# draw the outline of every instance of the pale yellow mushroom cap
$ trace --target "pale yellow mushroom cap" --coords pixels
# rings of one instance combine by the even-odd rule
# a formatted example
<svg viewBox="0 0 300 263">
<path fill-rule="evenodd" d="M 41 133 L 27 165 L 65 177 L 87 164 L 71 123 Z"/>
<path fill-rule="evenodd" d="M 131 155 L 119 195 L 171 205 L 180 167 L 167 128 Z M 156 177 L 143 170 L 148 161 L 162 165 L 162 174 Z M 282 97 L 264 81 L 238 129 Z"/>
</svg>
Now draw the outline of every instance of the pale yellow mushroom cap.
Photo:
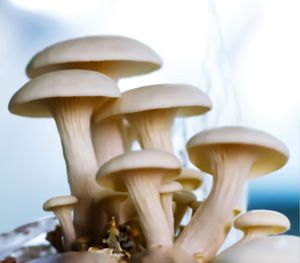
<svg viewBox="0 0 300 263">
<path fill-rule="evenodd" d="M 159 84 L 155 85 L 145 86 L 138 88 L 129 90 L 123 93 L 121 98 L 110 104 L 108 104 L 106 108 L 102 108 L 101 111 L 97 112 L 95 116 L 95 121 L 99 121 L 108 117 L 113 116 L 123 115 L 146 111 L 161 109 L 176 109 L 179 116 L 190 116 L 202 114 L 211 109 L 212 105 L 211 101 L 207 95 L 198 88 L 187 84 Z"/>
<path fill-rule="evenodd" d="M 214 151 L 222 151 L 227 148 L 231 148 L 243 149 L 256 155 L 257 157 L 251 168 L 249 176 L 251 178 L 263 175 L 274 171 L 284 166 L 288 159 L 289 154 L 288 150 L 284 144 L 273 136 L 261 131 L 248 128 L 238 127 L 224 127 L 207 130 L 199 133 L 193 136 L 187 143 L 187 148 L 191 162 L 203 171 L 213 175 L 212 167 L 210 165 L 209 156 L 209 152 Z"/>
<path fill-rule="evenodd" d="M 27 75 L 32 78 L 45 73 L 65 69 L 86 69 L 101 72 L 110 75 L 111 72 L 116 78 L 126 77 L 143 74 L 159 69 L 162 63 L 161 58 L 148 46 L 136 40 L 130 38 L 118 36 L 89 36 L 91 37 L 76 38 L 58 43 L 46 48 L 33 57 L 26 69 Z"/>
<path fill-rule="evenodd" d="M 14 94 L 9 104 L 9 111 L 18 115 L 34 117 L 50 117 L 51 115 L 49 111 L 48 104 L 49 99 L 73 97 L 81 97 L 93 99 L 95 98 L 97 102 L 101 99 L 104 101 L 115 98 L 120 97 L 120 92 L 115 82 L 103 74 L 86 70 L 64 70 L 60 71 L 45 74 L 34 79 L 25 84 L 21 89 Z"/>
<path fill-rule="evenodd" d="M 99 170 L 96 177 L 97 182 L 103 186 L 107 188 L 122 192 L 126 191 L 126 187 L 123 180 L 122 181 L 122 176 L 142 175 L 148 176 L 155 175 L 162 175 L 162 183 L 165 181 L 169 181 L 175 178 L 180 173 L 181 169 L 181 165 L 179 160 L 173 155 L 164 151 L 154 150 L 146 149 L 148 150 L 135 151 L 126 153 L 118 156 L 112 159 L 103 165 Z"/>
<path fill-rule="evenodd" d="M 103 189 L 97 193 L 95 199 L 95 201 L 100 202 L 110 199 L 121 200 L 125 201 L 128 197 L 128 194 L 123 192 L 118 192 L 108 189 Z"/>
<path fill-rule="evenodd" d="M 263 228 L 266 234 L 279 234 L 287 231 L 290 227 L 290 222 L 288 218 L 283 214 L 275 211 L 267 210 L 253 210 L 238 216 L 234 222 L 234 227 L 241 230 L 245 232 L 245 231 L 253 229 L 259 229 Z"/>
<path fill-rule="evenodd" d="M 198 170 L 187 168 L 183 168 L 180 175 L 176 178 L 174 179 L 178 182 L 183 186 L 183 189 L 188 190 L 195 190 L 199 188 L 201 186 L 204 179 L 204 177 L 203 172 L 202 172 Z"/>
<path fill-rule="evenodd" d="M 78 203 L 78 199 L 74 196 L 70 195 L 65 195 L 67 196 L 59 196 L 52 198 L 48 200 L 44 203 L 43 208 L 46 211 L 51 211 L 59 207 L 73 207 Z"/>
</svg>

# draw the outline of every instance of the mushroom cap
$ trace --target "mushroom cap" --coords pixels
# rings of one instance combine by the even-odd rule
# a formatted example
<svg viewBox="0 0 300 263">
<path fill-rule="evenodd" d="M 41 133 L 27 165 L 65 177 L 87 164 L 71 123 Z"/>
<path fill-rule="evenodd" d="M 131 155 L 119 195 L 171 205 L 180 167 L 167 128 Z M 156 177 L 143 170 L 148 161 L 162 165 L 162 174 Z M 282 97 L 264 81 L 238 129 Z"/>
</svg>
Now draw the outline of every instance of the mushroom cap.
<svg viewBox="0 0 300 263">
<path fill-rule="evenodd" d="M 96 179 L 98 183 L 107 188 L 123 192 L 127 191 L 124 181 L 121 177 L 140 174 L 141 175 L 150 176 L 154 174 L 162 174 L 162 182 L 169 181 L 176 177 L 180 173 L 181 167 L 180 161 L 173 155 L 169 153 L 157 150 L 148 149 L 146 150 L 128 152 L 124 154 L 118 156 L 112 159 L 103 165 L 99 170 L 96 176 Z"/>
<path fill-rule="evenodd" d="M 113 191 L 109 189 L 102 189 L 97 195 L 95 198 L 95 199 L 97 202 L 101 202 L 105 200 L 113 198 L 115 199 L 124 200 L 124 201 L 128 198 L 128 194 L 123 192 L 119 192 Z"/>
<path fill-rule="evenodd" d="M 270 234 L 279 234 L 287 231 L 290 227 L 290 222 L 288 218 L 283 214 L 275 211 L 267 210 L 253 210 L 238 216 L 234 222 L 234 227 L 241 230 L 245 232 L 245 231 L 257 228 L 262 228 Z"/>
<path fill-rule="evenodd" d="M 180 174 L 175 180 L 178 182 L 185 188 L 185 185 L 191 185 L 193 186 L 193 190 L 197 189 L 201 186 L 204 179 L 204 177 L 203 172 L 202 172 L 198 170 L 187 168 L 182 168 L 182 170 Z M 186 190 L 188 190 L 187 188 Z"/>
<path fill-rule="evenodd" d="M 196 201 L 197 197 L 196 196 L 193 192 L 184 190 L 176 192 L 175 192 L 173 196 L 173 200 L 176 204 L 187 205 L 191 204 L 192 202 Z"/>
<path fill-rule="evenodd" d="M 175 181 L 171 181 L 173 182 L 169 182 L 161 185 L 160 188 L 160 194 L 173 193 L 179 191 L 183 189 L 181 184 Z"/>
<path fill-rule="evenodd" d="M 238 147 L 239 149 L 243 149 L 256 154 L 257 158 L 251 168 L 249 173 L 249 177 L 252 178 L 272 172 L 282 167 L 287 162 L 289 154 L 288 150 L 284 144 L 273 136 L 261 131 L 248 128 L 238 127 L 224 127 L 207 130 L 199 133 L 195 135 L 188 141 L 187 146 L 189 157 L 193 164 L 206 173 L 213 174 L 212 168 L 210 165 L 209 156 L 209 152 L 218 150 L 222 151 L 228 147 L 229 148 Z"/>
<path fill-rule="evenodd" d="M 115 82 L 103 74 L 86 70 L 63 70 L 60 71 L 48 73 L 38 77 L 28 82 L 18 91 L 14 95 L 10 101 L 9 106 L 10 113 L 11 112 L 18 115 L 34 117 L 50 117 L 51 115 L 47 106 L 47 99 L 51 98 L 66 97 L 78 97 L 97 98 L 98 101 L 101 96 L 106 100 L 109 98 L 116 98 L 120 96 L 120 92 Z"/>
<path fill-rule="evenodd" d="M 143 74 L 159 69 L 162 64 L 161 58 L 148 46 L 134 39 L 118 36 L 91 36 L 89 37 L 78 38 L 61 42 L 46 48 L 34 56 L 28 65 L 26 71 L 27 75 L 31 78 L 49 72 L 64 69 L 86 69 L 106 73 L 114 72 L 112 73 L 119 78 Z"/>
<path fill-rule="evenodd" d="M 270 262 L 275 263 L 281 263 L 285 262 L 292 263 L 298 263 L 300 260 L 300 238 L 295 236 L 290 236 L 285 235 L 281 236 L 274 236 L 255 239 L 243 244 L 234 246 L 230 248 L 219 254 L 213 262 L 216 263 L 268 263 Z"/>
<path fill-rule="evenodd" d="M 59 196 L 52 198 L 48 200 L 44 203 L 43 208 L 46 211 L 51 211 L 56 208 L 61 207 L 71 207 L 75 206 L 78 202 L 78 198 L 72 195 L 66 195 L 64 196 Z"/>
<path fill-rule="evenodd" d="M 211 109 L 212 105 L 210 98 L 198 88 L 187 84 L 158 84 L 156 85 L 151 85 L 129 90 L 123 93 L 121 98 L 103 108 L 95 114 L 95 121 L 99 121 L 111 116 L 123 115 L 146 111 L 161 109 L 177 109 L 177 115 L 182 116 L 190 116 L 202 114 Z"/>
</svg>

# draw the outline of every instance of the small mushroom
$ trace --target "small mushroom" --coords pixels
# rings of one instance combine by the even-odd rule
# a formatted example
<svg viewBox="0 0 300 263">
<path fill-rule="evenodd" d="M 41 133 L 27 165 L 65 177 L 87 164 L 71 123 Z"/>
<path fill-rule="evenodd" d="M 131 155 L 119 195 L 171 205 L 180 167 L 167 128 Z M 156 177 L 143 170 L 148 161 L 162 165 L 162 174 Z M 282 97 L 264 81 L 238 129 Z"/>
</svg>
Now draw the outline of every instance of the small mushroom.
<svg viewBox="0 0 300 263">
<path fill-rule="evenodd" d="M 30 81 L 26 84 L 14 95 L 9 104 L 9 110 L 13 113 L 18 115 L 34 117 L 52 117 L 55 119 L 62 143 L 64 156 L 66 161 L 68 180 L 71 189 L 71 193 L 79 199 L 79 203 L 74 212 L 75 226 L 76 230 L 80 236 L 87 236 L 89 231 L 88 227 L 92 225 L 90 216 L 92 208 L 93 198 L 100 188 L 95 181 L 95 175 L 98 169 L 91 137 L 90 125 L 92 113 L 103 103 L 120 96 L 120 92 L 114 81 L 106 76 L 96 72 L 84 70 L 63 70 L 42 75 Z"/>
<path fill-rule="evenodd" d="M 173 206 L 173 194 L 178 191 L 182 190 L 182 185 L 179 183 L 174 181 L 161 185 L 160 188 L 160 193 L 162 206 L 164 210 L 165 215 L 167 219 L 172 237 L 174 237 L 174 225 Z"/>
<path fill-rule="evenodd" d="M 212 174 L 214 179 L 213 186 L 208 198 L 198 211 L 194 215 L 189 223 L 185 228 L 177 239 L 175 244 L 186 250 L 191 254 L 200 253 L 204 254 L 204 261 L 210 261 L 215 255 L 226 237 L 224 230 L 232 214 L 232 212 L 239 199 L 240 193 L 247 179 L 261 176 L 281 168 L 288 161 L 288 151 L 284 144 L 270 135 L 260 131 L 241 127 L 224 127 L 213 129 L 198 133 L 190 139 L 187 145 L 189 155 L 191 162 L 204 172 Z"/>
<path fill-rule="evenodd" d="M 281 213 L 275 211 L 267 210 L 253 210 L 243 214 L 238 217 L 234 222 L 234 227 L 244 232 L 244 238 L 235 244 L 245 243 L 254 239 L 264 237 L 269 235 L 280 234 L 285 232 L 289 230 L 290 226 L 289 220 L 286 216 Z"/>
<path fill-rule="evenodd" d="M 193 191 L 197 189 L 201 186 L 204 179 L 204 176 L 202 172 L 198 170 L 187 168 L 183 168 L 180 175 L 176 178 L 175 177 L 175 181 L 179 182 L 182 186 L 184 190 L 191 191 Z"/>
<path fill-rule="evenodd" d="M 220 253 L 213 261 L 213 263 L 267 263 L 281 263 L 285 262 L 292 263 L 300 263 L 300 255 L 299 251 L 300 245 L 300 237 L 283 235 L 279 236 L 264 237 L 257 239 L 255 239 L 237 246 L 233 246 L 230 248 Z"/>
<path fill-rule="evenodd" d="M 76 241 L 76 235 L 72 220 L 72 211 L 75 206 L 78 202 L 78 200 L 75 196 L 69 195 L 67 196 L 58 196 L 50 199 L 44 203 L 43 209 L 46 211 L 51 211 L 55 214 L 59 221 L 62 228 L 63 236 L 64 250 L 66 251 L 70 251 L 75 243 Z"/>
<path fill-rule="evenodd" d="M 180 173 L 181 168 L 179 160 L 173 155 L 162 151 L 154 150 L 141 150 L 127 153 L 116 157 L 103 165 L 98 172 L 96 178 L 99 183 L 105 187 L 123 192 L 128 191 L 129 196 L 135 206 L 146 240 L 148 248 L 159 246 L 170 246 L 173 242 L 168 223 L 161 205 L 159 192 L 160 184 L 173 179 Z"/>
<path fill-rule="evenodd" d="M 211 109 L 211 102 L 207 95 L 197 88 L 193 86 L 182 84 L 160 84 L 156 85 L 146 86 L 127 91 L 122 94 L 122 97 L 97 113 L 94 120 L 97 122 L 113 116 L 124 116 L 135 131 L 139 142 L 144 149 L 157 149 L 170 152 L 173 152 L 171 130 L 175 116 L 192 116 L 202 114 Z"/>
<path fill-rule="evenodd" d="M 173 198 L 173 199 L 176 205 L 175 207 L 174 218 L 174 226 L 175 232 L 176 232 L 189 207 L 192 202 L 196 201 L 196 195 L 190 191 L 184 190 L 174 193 Z"/>
</svg>

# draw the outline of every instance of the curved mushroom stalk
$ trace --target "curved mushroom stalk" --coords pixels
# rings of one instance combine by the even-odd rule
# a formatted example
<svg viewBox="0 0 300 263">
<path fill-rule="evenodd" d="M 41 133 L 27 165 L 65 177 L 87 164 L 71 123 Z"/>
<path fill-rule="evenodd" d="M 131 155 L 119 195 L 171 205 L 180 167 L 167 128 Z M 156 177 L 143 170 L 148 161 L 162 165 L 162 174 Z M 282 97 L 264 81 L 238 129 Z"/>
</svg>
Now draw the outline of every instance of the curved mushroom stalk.
<svg viewBox="0 0 300 263">
<path fill-rule="evenodd" d="M 207 199 L 198 211 L 194 215 L 189 223 L 184 229 L 176 241 L 175 244 L 186 250 L 191 254 L 200 253 L 204 255 L 204 262 L 210 262 L 215 255 L 224 241 L 227 235 L 226 226 L 231 219 L 233 210 L 238 202 L 241 191 L 247 179 L 253 177 L 261 176 L 280 168 L 287 162 L 288 156 L 288 150 L 280 141 L 268 134 L 255 130 L 238 127 L 223 127 L 202 132 L 195 135 L 187 144 L 190 159 L 197 167 L 203 171 L 213 175 L 214 180 L 212 189 Z"/>
<path fill-rule="evenodd" d="M 127 119 L 136 132 L 138 140 L 141 145 L 143 149 L 156 149 L 170 152 L 173 153 L 173 147 L 172 140 L 171 131 L 176 113 L 176 109 L 158 109 L 156 110 L 144 111 L 133 114 L 128 115 Z"/>
<path fill-rule="evenodd" d="M 230 218 L 230 214 L 238 200 L 242 188 L 246 180 L 251 167 L 255 160 L 255 156 L 246 152 L 242 154 L 241 151 L 235 149 L 231 150 L 226 149 L 224 152 L 210 152 L 210 159 L 214 172 L 214 183 L 210 194 L 208 198 L 201 207 L 194 215 L 190 221 L 176 241 L 176 245 L 180 246 L 193 254 L 201 252 L 204 256 L 205 262 L 209 262 L 214 256 L 224 241 L 227 234 L 224 230 L 226 225 Z"/>
</svg>

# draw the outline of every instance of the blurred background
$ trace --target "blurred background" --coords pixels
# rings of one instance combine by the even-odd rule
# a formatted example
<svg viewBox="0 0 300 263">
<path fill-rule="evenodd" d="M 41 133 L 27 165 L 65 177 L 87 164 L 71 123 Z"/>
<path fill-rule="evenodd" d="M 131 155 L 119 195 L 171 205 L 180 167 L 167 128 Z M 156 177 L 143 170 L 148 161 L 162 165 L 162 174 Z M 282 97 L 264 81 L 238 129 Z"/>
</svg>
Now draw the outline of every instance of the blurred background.
<svg viewBox="0 0 300 263">
<path fill-rule="evenodd" d="M 62 40 L 89 35 L 106 34 L 116 34 L 135 38 L 149 45 L 161 55 L 165 66 L 159 71 L 148 75 L 120 81 L 120 88 L 124 90 L 142 85 L 163 82 L 183 82 L 195 85 L 208 93 L 214 102 L 214 110 L 204 118 L 182 121 L 185 129 L 176 126 L 174 139 L 180 149 L 185 140 L 200 129 L 224 125 L 242 125 L 263 130 L 272 134 L 284 142 L 290 150 L 290 160 L 286 166 L 279 171 L 250 182 L 248 189 L 248 209 L 270 209 L 279 211 L 288 216 L 292 223 L 291 234 L 299 235 L 299 205 L 300 179 L 299 175 L 300 145 L 300 86 L 299 69 L 300 53 L 299 16 L 300 4 L 299 0 L 214 0 L 177 0 L 151 1 L 125 0 L 86 0 L 82 1 L 60 0 L 0 0 L 0 177 L 0 232 L 6 231 L 45 215 L 42 209 L 43 202 L 52 196 L 69 193 L 60 142 L 54 121 L 50 119 L 31 119 L 11 115 L 7 109 L 8 102 L 14 93 L 26 82 L 25 67 L 33 55 L 47 46 Z"/>
</svg>

